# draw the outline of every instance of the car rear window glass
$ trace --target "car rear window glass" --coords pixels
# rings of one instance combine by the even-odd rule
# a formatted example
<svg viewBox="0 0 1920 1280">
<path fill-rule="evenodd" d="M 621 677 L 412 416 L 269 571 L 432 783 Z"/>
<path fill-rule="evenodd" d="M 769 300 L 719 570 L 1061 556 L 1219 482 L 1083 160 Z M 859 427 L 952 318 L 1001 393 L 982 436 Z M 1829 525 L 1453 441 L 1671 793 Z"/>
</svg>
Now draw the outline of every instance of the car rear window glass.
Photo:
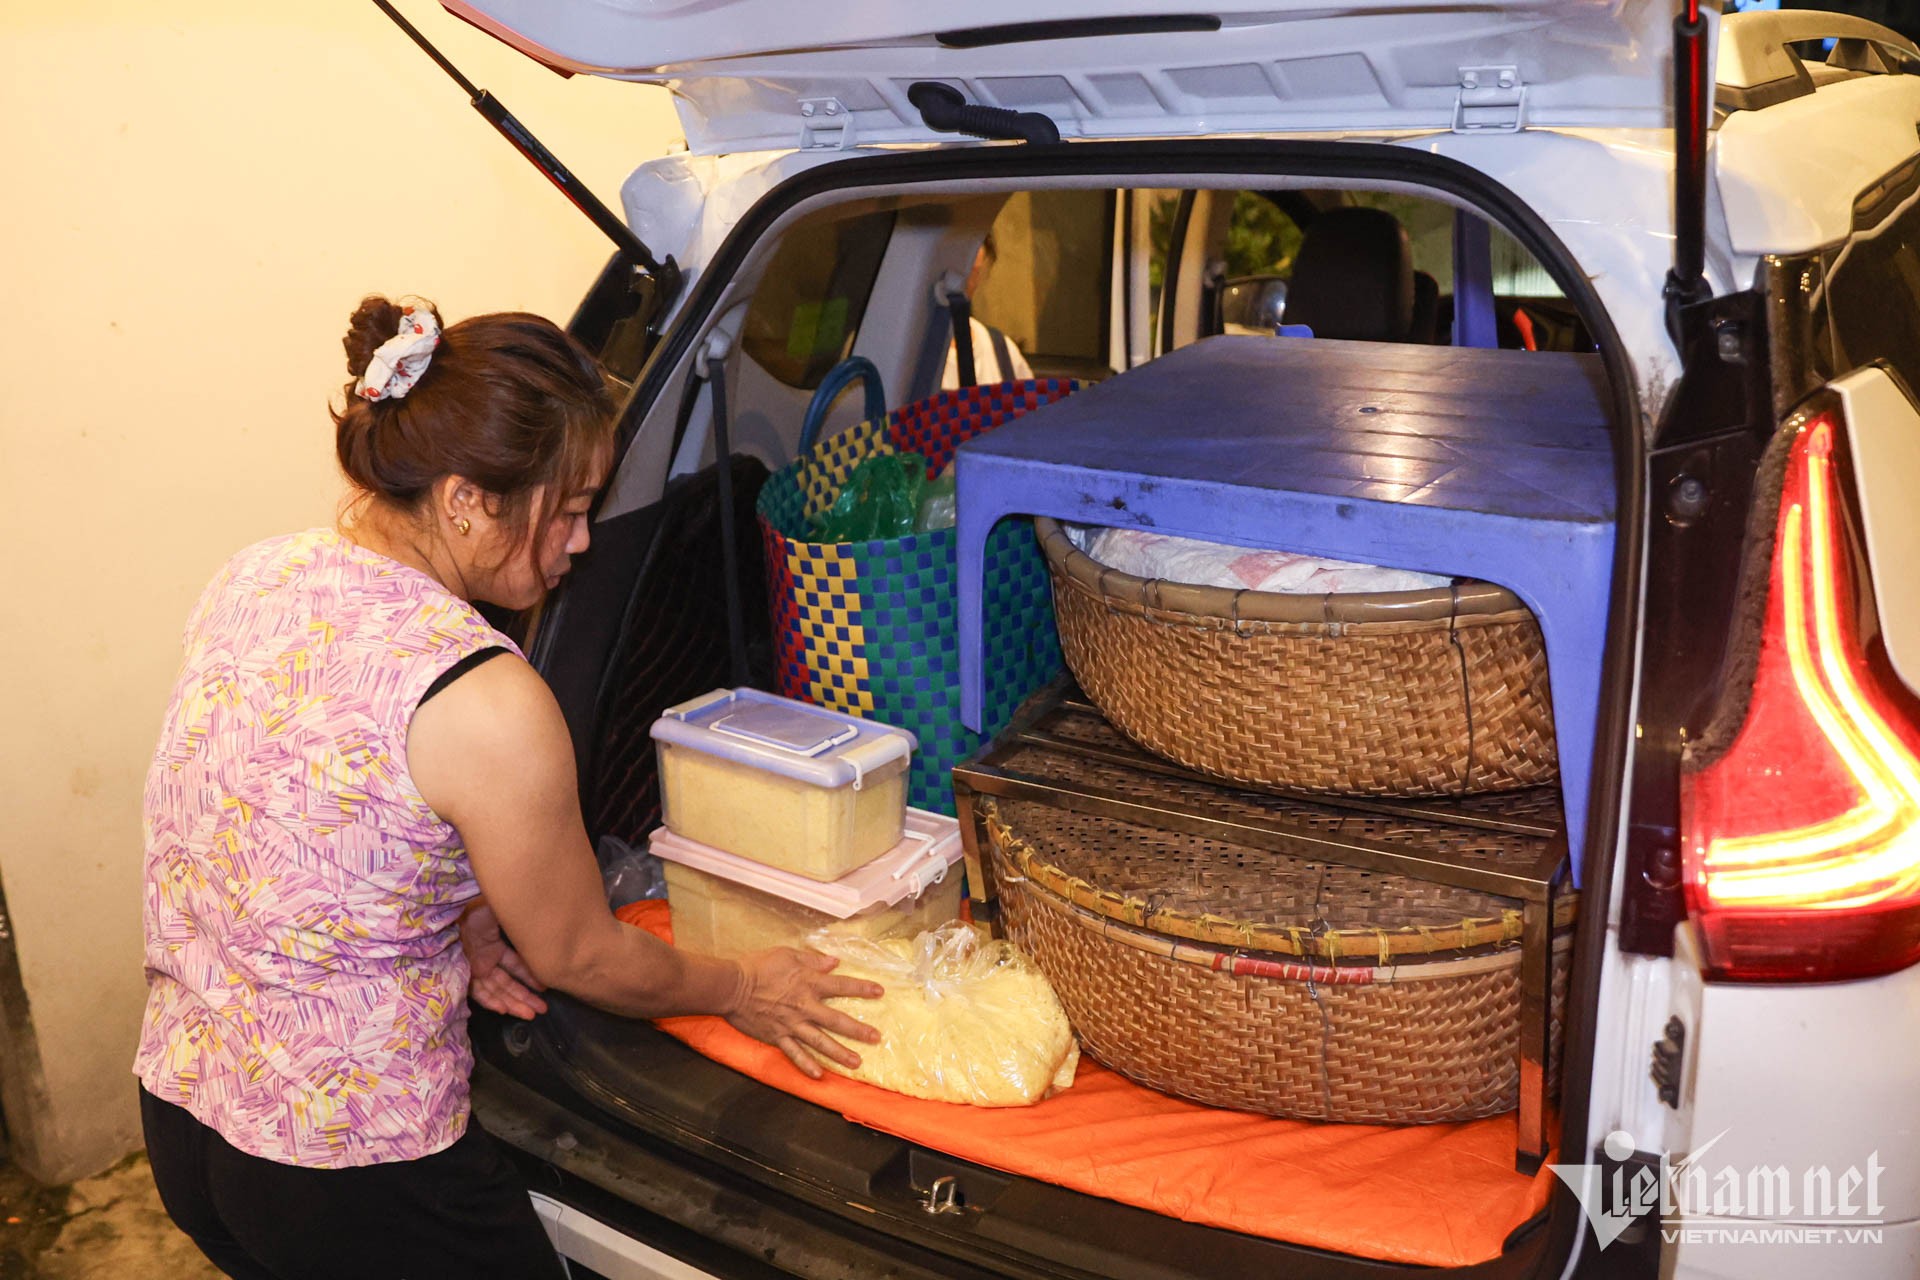
<svg viewBox="0 0 1920 1280">
<path fill-rule="evenodd" d="M 802 223 L 786 232 L 755 294 L 745 321 L 742 342 L 745 353 L 774 377 L 792 388 L 815 389 L 829 370 L 851 353 L 893 226 L 894 214 L 882 211 L 841 218 L 819 218 Z"/>
</svg>

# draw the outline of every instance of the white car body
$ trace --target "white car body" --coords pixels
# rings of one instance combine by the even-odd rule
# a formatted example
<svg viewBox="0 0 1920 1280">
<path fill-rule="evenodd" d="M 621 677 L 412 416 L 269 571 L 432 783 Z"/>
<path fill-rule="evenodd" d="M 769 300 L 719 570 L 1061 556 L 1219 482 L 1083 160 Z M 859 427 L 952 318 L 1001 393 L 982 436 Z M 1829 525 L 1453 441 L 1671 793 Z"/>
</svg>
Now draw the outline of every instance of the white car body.
<svg viewBox="0 0 1920 1280">
<path fill-rule="evenodd" d="M 1498 181 L 1545 222 L 1594 286 L 1626 352 L 1642 429 L 1650 436 L 1682 369 L 1659 302 L 1674 243 L 1668 7 L 1643 0 L 1510 1 L 1406 8 L 1380 0 L 1330 7 L 1284 0 L 1212 6 L 1236 33 L 1229 61 L 1209 33 L 1136 34 L 950 49 L 929 36 L 925 6 L 904 1 L 838 6 L 645 0 L 445 0 L 446 6 L 555 66 L 672 86 L 692 149 L 641 164 L 622 190 L 625 219 L 659 257 L 672 256 L 687 277 L 681 308 L 728 237 L 768 192 L 805 171 L 917 147 L 976 146 L 926 129 L 904 95 L 909 80 L 942 79 L 985 104 L 1049 114 L 1069 139 L 1248 136 L 1338 138 L 1446 157 Z M 1714 1166 L 1847 1169 L 1877 1159 L 1878 1243 L 1816 1242 L 1765 1247 L 1690 1231 L 1665 1248 L 1661 1273 L 1676 1280 L 1829 1275 L 1871 1280 L 1920 1275 L 1920 1132 L 1913 1097 L 1920 1058 L 1920 968 L 1835 984 L 1724 984 L 1703 981 L 1690 928 L 1683 925 L 1671 959 L 1618 949 L 1619 876 L 1601 978 L 1587 1133 L 1629 1135 L 1632 1149 L 1682 1164 L 1697 1151 Z M 1853 233 L 1855 197 L 1915 155 L 1920 77 L 1881 74 L 1827 85 L 1788 102 L 1728 114 L 1712 132 L 1705 275 L 1715 295 L 1750 289 L 1767 260 L 1844 244 Z M 1864 495 L 1876 566 L 1912 564 L 1920 544 L 1911 486 L 1920 480 L 1920 420 L 1883 372 L 1859 371 L 1837 387 L 1884 483 Z M 965 11 L 969 26 L 1156 14 L 1145 0 L 979 0 Z M 666 459 L 663 432 L 643 433 L 613 486 L 616 510 L 646 505 L 670 474 L 697 464 L 702 420 L 695 416 L 692 449 Z M 1902 675 L 1920 688 L 1920 601 L 1881 578 L 1882 627 Z M 1650 1049 L 1673 1017 L 1687 1030 L 1679 1106 L 1662 1103 L 1647 1070 Z M 710 307 L 693 362 L 738 323 L 735 298 Z M 1722 82 L 1761 82 L 1769 68 L 1722 56 Z M 1746 1218 L 1707 1214 L 1674 1218 L 1674 1228 L 1743 1227 Z M 971 178 L 968 194 L 1032 185 Z M 832 198 L 786 211 L 767 237 Z M 1240 178 L 1225 171 L 1192 183 L 1231 190 Z M 1133 335 L 1113 336 L 1123 368 Z"/>
</svg>

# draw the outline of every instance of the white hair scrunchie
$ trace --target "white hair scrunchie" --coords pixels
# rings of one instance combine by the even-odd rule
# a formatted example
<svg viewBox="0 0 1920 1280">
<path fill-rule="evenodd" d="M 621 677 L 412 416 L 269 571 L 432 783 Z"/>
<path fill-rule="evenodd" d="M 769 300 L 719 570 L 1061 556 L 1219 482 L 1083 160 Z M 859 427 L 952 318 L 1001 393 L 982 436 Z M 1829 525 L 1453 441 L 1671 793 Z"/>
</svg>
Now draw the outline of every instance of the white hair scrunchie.
<svg viewBox="0 0 1920 1280">
<path fill-rule="evenodd" d="M 403 398 L 410 392 L 426 369 L 441 338 L 440 325 L 431 308 L 422 301 L 402 303 L 398 333 L 379 346 L 371 356 L 366 371 L 356 382 L 355 393 L 371 402 Z"/>
</svg>

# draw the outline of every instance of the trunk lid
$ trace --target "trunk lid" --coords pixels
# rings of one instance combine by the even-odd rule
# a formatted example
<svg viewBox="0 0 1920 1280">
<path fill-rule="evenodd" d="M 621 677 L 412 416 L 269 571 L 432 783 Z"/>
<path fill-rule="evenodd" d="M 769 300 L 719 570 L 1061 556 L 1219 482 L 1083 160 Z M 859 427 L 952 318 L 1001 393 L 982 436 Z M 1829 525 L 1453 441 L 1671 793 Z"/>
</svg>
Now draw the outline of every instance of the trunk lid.
<svg viewBox="0 0 1920 1280">
<path fill-rule="evenodd" d="M 945 81 L 979 104 L 1047 114 L 1066 138 L 1417 130 L 1514 131 L 1526 127 L 1660 127 L 1669 121 L 1671 8 L 1654 0 L 1342 0 L 1217 0 L 1203 11 L 1170 12 L 1162 0 L 980 0 L 960 10 L 905 0 L 860 5 L 802 6 L 783 0 L 441 0 L 445 7 L 555 69 L 668 85 L 675 92 L 689 144 L 697 153 L 956 141 L 925 126 L 906 92 L 918 80 Z"/>
</svg>

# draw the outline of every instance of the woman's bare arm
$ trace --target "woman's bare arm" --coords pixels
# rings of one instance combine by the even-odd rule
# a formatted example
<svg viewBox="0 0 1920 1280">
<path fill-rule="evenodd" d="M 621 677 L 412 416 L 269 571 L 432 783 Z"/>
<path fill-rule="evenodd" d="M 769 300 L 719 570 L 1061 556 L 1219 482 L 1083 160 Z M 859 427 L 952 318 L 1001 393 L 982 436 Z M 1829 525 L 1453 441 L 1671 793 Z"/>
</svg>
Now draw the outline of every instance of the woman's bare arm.
<svg viewBox="0 0 1920 1280">
<path fill-rule="evenodd" d="M 550 689 L 522 659 L 507 655 L 482 663 L 417 710 L 408 733 L 409 771 L 426 801 L 461 833 L 483 894 L 537 980 L 613 1012 L 642 1018 L 701 1013 L 724 1015 L 743 1031 L 776 1045 L 812 1076 L 820 1072 L 814 1053 L 854 1066 L 857 1057 L 825 1032 L 870 1042 L 878 1037 L 868 1026 L 821 1003 L 831 996 L 878 996 L 876 984 L 832 976 L 833 959 L 781 947 L 731 962 L 680 950 L 618 920 L 609 912 L 580 811 L 570 735 Z"/>
</svg>

